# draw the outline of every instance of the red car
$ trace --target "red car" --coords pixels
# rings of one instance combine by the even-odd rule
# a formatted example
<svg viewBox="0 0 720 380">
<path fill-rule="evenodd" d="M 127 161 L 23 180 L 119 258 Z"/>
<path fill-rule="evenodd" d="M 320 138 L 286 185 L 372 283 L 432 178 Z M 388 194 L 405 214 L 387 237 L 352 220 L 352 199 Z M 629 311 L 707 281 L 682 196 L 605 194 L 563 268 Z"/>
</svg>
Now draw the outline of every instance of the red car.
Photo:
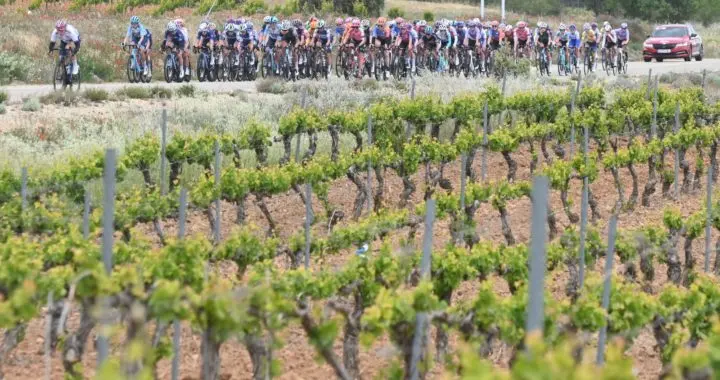
<svg viewBox="0 0 720 380">
<path fill-rule="evenodd" d="M 678 58 L 682 58 L 689 62 L 693 57 L 698 61 L 702 60 L 704 55 L 702 38 L 697 33 L 690 24 L 669 24 L 658 26 L 643 44 L 643 58 L 645 62 L 650 62 L 654 57 L 657 62 L 661 62 L 665 59 Z"/>
</svg>

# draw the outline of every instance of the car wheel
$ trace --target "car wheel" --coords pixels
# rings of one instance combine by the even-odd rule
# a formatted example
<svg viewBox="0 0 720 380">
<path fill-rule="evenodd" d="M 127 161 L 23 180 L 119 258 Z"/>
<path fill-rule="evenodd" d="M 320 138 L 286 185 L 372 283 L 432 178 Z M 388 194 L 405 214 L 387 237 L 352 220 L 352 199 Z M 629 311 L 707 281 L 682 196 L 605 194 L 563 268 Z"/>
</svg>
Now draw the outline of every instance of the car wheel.
<svg viewBox="0 0 720 380">
<path fill-rule="evenodd" d="M 691 61 L 691 57 L 689 56 L 687 57 L 686 57 L 683 59 L 687 62 Z"/>
<path fill-rule="evenodd" d="M 663 62 L 663 58 L 656 58 L 656 61 L 659 63 Z"/>
<path fill-rule="evenodd" d="M 702 61 L 704 54 L 704 49 L 702 45 L 701 45 L 699 54 L 695 57 L 695 60 L 698 61 Z"/>
<path fill-rule="evenodd" d="M 644 62 L 651 62 L 652 58 L 643 58 Z"/>
</svg>

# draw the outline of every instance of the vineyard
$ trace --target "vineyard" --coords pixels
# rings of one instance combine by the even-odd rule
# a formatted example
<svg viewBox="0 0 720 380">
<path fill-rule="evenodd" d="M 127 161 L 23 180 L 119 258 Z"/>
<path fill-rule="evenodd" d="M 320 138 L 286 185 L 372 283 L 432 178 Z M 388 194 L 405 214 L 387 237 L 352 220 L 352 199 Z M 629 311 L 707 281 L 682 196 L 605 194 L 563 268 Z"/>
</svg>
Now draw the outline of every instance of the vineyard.
<svg viewBox="0 0 720 380">
<path fill-rule="evenodd" d="M 120 156 L 114 149 L 78 158 L 52 169 L 0 173 L 0 328 L 4 329 L 0 362 L 7 378 L 28 377 L 23 366 L 12 362 L 13 350 L 24 345 L 28 329 L 41 327 L 43 337 L 33 378 L 255 378 L 555 378 L 655 378 L 710 379 L 718 376 L 720 292 L 720 239 L 711 244 L 720 231 L 720 201 L 711 197 L 718 178 L 717 150 L 720 139 L 720 103 L 708 102 L 700 86 L 673 91 L 660 89 L 655 82 L 646 88 L 619 90 L 610 95 L 602 87 L 577 85 L 565 92 L 519 92 L 507 97 L 496 87 L 458 95 L 445 102 L 431 95 L 377 101 L 351 111 L 296 107 L 281 117 L 277 128 L 252 119 L 238 133 L 166 134 L 148 134 L 128 145 Z M 103 180 L 103 199 L 92 199 L 88 183 Z M 145 183 L 137 187 L 123 185 L 129 175 L 139 173 Z M 278 163 L 267 154 L 274 143 L 283 146 Z M 320 138 L 330 139 L 330 153 L 317 153 Z M 653 353 L 638 358 L 636 346 Z M 642 363 L 649 356 L 660 360 Z"/>
</svg>

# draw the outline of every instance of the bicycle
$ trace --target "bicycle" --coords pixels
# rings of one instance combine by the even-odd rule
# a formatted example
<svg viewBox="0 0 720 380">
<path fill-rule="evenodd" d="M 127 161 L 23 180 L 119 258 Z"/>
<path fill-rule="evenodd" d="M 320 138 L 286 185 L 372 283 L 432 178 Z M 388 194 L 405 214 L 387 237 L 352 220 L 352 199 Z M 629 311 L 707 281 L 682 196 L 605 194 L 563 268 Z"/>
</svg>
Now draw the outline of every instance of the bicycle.
<svg viewBox="0 0 720 380">
<path fill-rule="evenodd" d="M 275 53 L 274 49 L 264 48 L 265 50 L 261 59 L 261 77 L 265 78 L 270 75 L 275 75 L 276 71 L 277 71 L 277 67 L 275 59 Z"/>
<path fill-rule="evenodd" d="M 620 74 L 626 74 L 627 72 L 627 66 L 628 56 L 626 51 L 622 48 L 618 47 L 618 53 L 616 54 L 617 58 L 617 72 Z"/>
<path fill-rule="evenodd" d="M 203 47 L 199 49 L 195 48 L 193 49 L 195 53 L 199 53 L 197 60 L 197 74 L 196 72 L 197 77 L 200 82 L 204 82 L 208 80 L 213 83 L 216 79 L 216 72 L 214 68 L 215 64 L 211 64 L 211 57 L 213 53 L 210 51 L 209 47 Z"/>
<path fill-rule="evenodd" d="M 335 69 L 337 77 L 339 78 L 344 75 L 343 74 L 345 70 L 344 64 L 345 62 L 345 51 L 341 46 L 339 50 L 338 48 L 338 52 L 335 57 Z"/>
<path fill-rule="evenodd" d="M 577 47 L 574 47 L 570 48 L 570 63 L 569 61 L 571 73 L 572 72 L 577 74 L 581 71 L 580 70 L 578 62 L 578 51 Z"/>
<path fill-rule="evenodd" d="M 121 45 L 124 52 L 129 48 L 130 50 L 130 54 L 127 61 L 126 70 L 128 81 L 131 83 L 139 83 L 137 82 L 149 83 L 152 78 L 152 61 L 150 60 L 145 61 L 143 65 L 140 64 L 140 60 L 137 57 L 141 55 L 138 46 L 134 43 Z M 144 68 L 146 65 L 148 67 L 146 75 Z"/>
<path fill-rule="evenodd" d="M 167 83 L 176 82 L 181 82 L 180 74 L 183 69 L 179 62 L 178 54 L 177 49 L 173 48 L 167 48 L 163 47 L 163 52 L 167 51 L 164 61 L 164 77 Z"/>
<path fill-rule="evenodd" d="M 313 79 L 323 78 L 326 80 L 328 80 L 330 68 L 329 67 L 329 56 L 325 48 L 315 46 L 311 54 L 311 61 L 313 68 Z"/>
<path fill-rule="evenodd" d="M 586 74 L 594 72 L 595 62 L 595 48 L 586 45 L 583 52 L 584 58 L 584 74 Z"/>
<path fill-rule="evenodd" d="M 81 79 L 80 74 L 73 74 L 73 65 L 72 52 L 70 48 L 66 47 L 65 49 L 54 48 L 50 51 L 58 50 L 59 54 L 58 59 L 55 66 L 53 80 L 53 89 L 56 90 L 60 87 L 64 90 L 69 88 L 71 90 L 80 90 Z"/>
<path fill-rule="evenodd" d="M 537 67 L 541 76 L 544 75 L 550 76 L 550 71 L 549 67 L 550 65 L 549 60 L 548 49 L 547 47 L 543 47 L 539 50 L 537 63 Z"/>
<path fill-rule="evenodd" d="M 615 59 L 617 55 L 613 50 L 608 51 L 608 49 L 603 48 L 602 55 L 603 63 L 603 67 L 606 72 L 607 76 L 614 75 L 616 70 L 615 63 Z"/>
<path fill-rule="evenodd" d="M 281 57 L 280 68 L 281 75 L 288 81 L 296 81 L 298 76 L 294 66 L 293 55 L 293 47 L 289 45 L 284 48 L 284 51 Z"/>
<path fill-rule="evenodd" d="M 395 79 L 399 80 L 413 75 L 411 68 L 410 58 L 408 53 L 407 48 L 401 48 L 395 47 L 393 50 L 391 68 L 392 73 Z M 397 52 L 398 48 L 401 52 Z"/>
<path fill-rule="evenodd" d="M 559 76 L 568 75 L 572 72 L 572 70 L 569 64 L 566 59 L 567 47 L 563 46 L 558 50 L 558 55 L 557 68 Z"/>
</svg>

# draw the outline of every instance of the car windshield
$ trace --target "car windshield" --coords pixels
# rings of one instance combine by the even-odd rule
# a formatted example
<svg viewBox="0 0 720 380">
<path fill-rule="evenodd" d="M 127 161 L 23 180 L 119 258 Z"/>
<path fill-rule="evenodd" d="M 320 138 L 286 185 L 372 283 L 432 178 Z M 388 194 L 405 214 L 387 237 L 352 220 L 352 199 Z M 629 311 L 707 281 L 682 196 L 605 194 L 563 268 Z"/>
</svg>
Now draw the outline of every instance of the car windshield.
<svg viewBox="0 0 720 380">
<path fill-rule="evenodd" d="M 661 27 L 663 28 L 658 28 L 653 32 L 652 37 L 683 37 L 689 34 L 686 27 Z"/>
</svg>

